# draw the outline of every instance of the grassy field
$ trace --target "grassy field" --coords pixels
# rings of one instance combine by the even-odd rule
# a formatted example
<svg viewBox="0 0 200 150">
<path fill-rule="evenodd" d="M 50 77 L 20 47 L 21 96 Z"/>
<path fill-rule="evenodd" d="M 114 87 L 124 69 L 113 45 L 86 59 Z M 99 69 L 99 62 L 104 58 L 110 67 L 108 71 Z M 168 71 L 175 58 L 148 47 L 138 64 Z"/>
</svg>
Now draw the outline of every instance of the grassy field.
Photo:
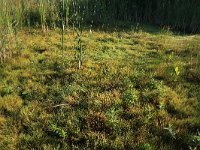
<svg viewBox="0 0 200 150">
<path fill-rule="evenodd" d="M 69 28 L 64 36 L 64 48 L 63 53 L 60 34 L 60 30 L 50 30 L 46 32 L 42 32 L 38 29 L 23 29 L 18 32 L 18 48 L 11 53 L 12 57 L 7 58 L 4 62 L 0 63 L 0 149 L 4 150 L 21 149 L 42 149 L 46 150 L 67 149 L 104 149 L 129 150 L 133 149 L 146 150 L 152 150 L 156 149 L 167 150 L 186 149 L 197 150 L 200 146 L 200 41 L 200 35 L 182 35 L 174 33 L 170 31 L 150 26 L 144 26 L 139 28 L 131 27 L 126 29 L 114 28 L 105 29 L 107 28 L 84 29 L 81 37 L 77 37 L 77 33 Z M 82 49 L 82 66 L 79 61 L 80 54 L 78 50 Z"/>
</svg>

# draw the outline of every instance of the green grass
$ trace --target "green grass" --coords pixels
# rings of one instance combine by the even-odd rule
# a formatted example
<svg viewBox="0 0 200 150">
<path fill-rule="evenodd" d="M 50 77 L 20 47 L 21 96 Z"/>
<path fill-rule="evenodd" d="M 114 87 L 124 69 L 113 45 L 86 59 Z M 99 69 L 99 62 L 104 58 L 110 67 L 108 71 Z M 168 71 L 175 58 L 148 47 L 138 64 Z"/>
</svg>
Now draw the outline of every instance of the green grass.
<svg viewBox="0 0 200 150">
<path fill-rule="evenodd" d="M 64 50 L 62 55 L 60 43 L 60 30 L 50 31 L 44 33 L 37 29 L 24 29 L 18 32 L 18 43 L 20 46 L 20 53 L 15 52 L 13 56 L 0 65 L 0 149 L 42 149 L 46 150 L 55 149 L 135 149 L 143 150 L 158 149 L 166 150 L 178 149 L 198 149 L 200 145 L 198 131 L 200 128 L 199 108 L 200 104 L 200 84 L 199 55 L 200 47 L 199 43 L 200 35 L 176 35 L 171 32 L 165 32 L 157 28 L 145 26 L 136 32 L 134 29 L 120 30 L 112 30 L 108 31 L 101 29 L 83 30 L 82 37 L 82 46 L 84 50 L 84 55 L 81 69 L 79 69 L 75 40 L 76 36 L 69 28 L 63 44 Z M 172 49 L 174 54 L 171 56 L 165 52 L 169 49 Z M 178 67 L 180 74 L 176 73 Z"/>
</svg>

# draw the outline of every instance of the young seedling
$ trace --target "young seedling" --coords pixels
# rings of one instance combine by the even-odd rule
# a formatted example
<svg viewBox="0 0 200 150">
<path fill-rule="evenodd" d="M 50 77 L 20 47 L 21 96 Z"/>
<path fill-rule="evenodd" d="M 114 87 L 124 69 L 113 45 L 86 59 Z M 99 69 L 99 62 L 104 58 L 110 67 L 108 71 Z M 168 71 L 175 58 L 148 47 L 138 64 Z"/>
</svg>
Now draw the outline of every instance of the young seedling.
<svg viewBox="0 0 200 150">
<path fill-rule="evenodd" d="M 79 5 L 76 9 L 75 16 L 74 14 L 75 19 L 73 23 L 73 27 L 74 31 L 76 34 L 76 40 L 75 38 L 76 43 L 75 48 L 78 52 L 78 68 L 81 69 L 83 64 L 83 52 L 82 37 L 82 23 L 83 19 L 80 12 L 80 7 Z"/>
<path fill-rule="evenodd" d="M 81 69 L 83 62 L 83 54 L 82 39 L 82 31 L 80 31 L 76 30 L 77 35 L 76 38 L 76 50 L 79 52 L 78 57 L 78 68 Z"/>
<path fill-rule="evenodd" d="M 177 81 L 180 74 L 180 70 L 178 66 L 174 68 L 176 69 L 174 70 L 175 72 L 175 81 Z"/>
<path fill-rule="evenodd" d="M 61 17 L 60 15 L 61 19 L 60 17 L 61 21 L 61 30 L 62 28 L 61 35 L 62 50 L 62 58 L 64 55 L 64 36 L 66 27 L 68 24 L 69 10 L 69 3 L 70 5 L 69 0 L 62 0 L 61 3 Z"/>
<path fill-rule="evenodd" d="M 174 57 L 174 51 L 171 49 L 169 49 L 165 51 L 166 56 L 167 54 L 167 58 L 166 61 L 168 65 L 171 61 L 172 63 L 172 61 Z"/>
<path fill-rule="evenodd" d="M 167 128 L 166 126 L 164 129 L 167 130 L 173 139 L 176 139 L 176 131 L 174 130 L 172 125 L 170 123 Z"/>
<path fill-rule="evenodd" d="M 70 11 L 69 13 L 70 9 L 70 0 L 66 0 L 65 5 L 66 12 L 65 17 L 65 23 L 67 27 L 69 24 L 69 15 Z"/>
</svg>

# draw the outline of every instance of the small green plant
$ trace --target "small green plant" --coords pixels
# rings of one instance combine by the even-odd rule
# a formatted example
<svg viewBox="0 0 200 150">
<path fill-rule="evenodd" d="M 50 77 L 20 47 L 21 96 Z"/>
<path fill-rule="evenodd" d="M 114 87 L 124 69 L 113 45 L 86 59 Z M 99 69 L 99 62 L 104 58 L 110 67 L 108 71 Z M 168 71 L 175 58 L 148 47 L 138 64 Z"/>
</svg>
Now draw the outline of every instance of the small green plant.
<svg viewBox="0 0 200 150">
<path fill-rule="evenodd" d="M 78 67 L 80 70 L 83 64 L 83 52 L 82 37 L 82 31 L 81 31 L 77 29 L 76 32 L 77 34 L 76 39 L 76 43 L 75 48 L 78 52 Z"/>
<path fill-rule="evenodd" d="M 163 101 L 159 102 L 158 108 L 161 110 L 165 109 L 166 105 L 165 107 L 165 102 L 161 102 Z"/>
<path fill-rule="evenodd" d="M 198 148 L 200 145 L 200 132 L 198 132 L 197 135 L 193 136 L 193 140 Z"/>
<path fill-rule="evenodd" d="M 135 89 L 130 89 L 126 91 L 125 91 L 122 98 L 123 99 L 123 103 L 126 105 L 131 105 L 135 104 L 138 100 L 138 91 Z"/>
<path fill-rule="evenodd" d="M 177 81 L 180 74 L 180 68 L 178 66 L 174 68 L 175 74 L 175 79 L 173 80 Z"/>
<path fill-rule="evenodd" d="M 75 15 L 74 13 L 72 17 L 73 19 L 73 30 L 75 34 L 76 32 L 75 45 L 75 49 L 77 50 L 78 54 L 78 68 L 81 69 L 83 64 L 83 52 L 84 54 L 83 45 L 82 37 L 83 29 L 83 25 L 82 27 L 83 22 L 83 18 L 81 14 L 81 10 L 80 5 L 79 7 L 75 7 Z"/>
<path fill-rule="evenodd" d="M 118 109 L 114 107 L 113 107 L 106 112 L 106 116 L 108 120 L 108 124 L 112 126 L 112 127 L 116 127 L 119 122 L 119 120 L 118 116 L 121 111 L 121 109 Z"/>
<path fill-rule="evenodd" d="M 153 150 L 152 146 L 148 143 L 145 143 L 140 145 L 139 144 L 138 149 L 141 150 Z"/>
<path fill-rule="evenodd" d="M 165 53 L 167 56 L 167 64 L 171 63 L 174 59 L 174 51 L 170 49 L 168 49 L 168 51 L 167 49 Z"/>
<path fill-rule="evenodd" d="M 6 84 L 2 87 L 4 88 L 0 91 L 0 96 L 2 96 L 9 95 L 13 93 L 13 87 L 8 84 Z"/>
<path fill-rule="evenodd" d="M 170 135 L 173 139 L 176 139 L 176 131 L 174 130 L 172 125 L 170 123 L 167 128 L 166 126 L 164 129 L 167 130 Z"/>
<path fill-rule="evenodd" d="M 180 75 L 180 71 L 179 67 L 176 67 L 175 70 L 176 76 L 179 76 Z"/>
<path fill-rule="evenodd" d="M 65 137 L 66 139 L 68 135 L 66 131 L 61 128 L 57 127 L 57 125 L 55 124 L 51 124 L 50 127 L 51 131 L 52 131 L 61 138 L 65 139 Z"/>
</svg>

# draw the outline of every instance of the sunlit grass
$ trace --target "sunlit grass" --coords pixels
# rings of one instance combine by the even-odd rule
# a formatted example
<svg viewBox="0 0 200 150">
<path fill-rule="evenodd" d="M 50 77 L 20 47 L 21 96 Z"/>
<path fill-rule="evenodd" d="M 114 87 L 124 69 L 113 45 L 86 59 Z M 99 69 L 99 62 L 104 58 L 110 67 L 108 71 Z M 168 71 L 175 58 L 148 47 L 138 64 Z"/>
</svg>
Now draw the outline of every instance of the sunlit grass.
<svg viewBox="0 0 200 150">
<path fill-rule="evenodd" d="M 196 147 L 196 143 L 191 142 L 193 136 L 198 136 L 197 131 L 199 127 L 199 112 L 198 108 L 199 104 L 199 71 L 197 68 L 197 63 L 198 43 L 199 35 L 187 36 L 183 36 L 158 32 L 155 35 L 150 32 L 145 32 L 145 27 L 136 33 L 131 30 L 123 31 L 107 32 L 92 28 L 92 33 L 87 29 L 82 31 L 81 43 L 84 49 L 84 58 L 81 69 L 78 69 L 77 52 L 74 47 L 76 35 L 74 34 L 73 29 L 68 28 L 64 38 L 67 39 L 64 43 L 63 57 L 61 52 L 60 35 L 60 29 L 43 32 L 39 29 L 25 28 L 17 33 L 21 45 L 21 53 L 17 54 L 1 63 L 0 74 L 0 129 L 1 147 L 9 149 L 44 148 L 49 149 L 59 147 L 67 149 L 75 146 L 79 148 L 89 148 L 93 147 L 100 148 L 118 148 L 125 149 L 125 147 L 132 149 L 149 148 L 160 149 L 176 149 L 174 143 L 180 144 L 179 139 L 182 139 L 181 146 L 185 148 L 189 146 Z M 167 49 L 172 49 L 174 53 L 172 57 L 166 53 Z M 175 70 L 178 66 L 180 74 L 176 74 Z M 85 143 L 79 144 L 82 140 L 91 144 L 88 145 Z M 192 60 L 188 54 L 192 53 Z"/>
</svg>

